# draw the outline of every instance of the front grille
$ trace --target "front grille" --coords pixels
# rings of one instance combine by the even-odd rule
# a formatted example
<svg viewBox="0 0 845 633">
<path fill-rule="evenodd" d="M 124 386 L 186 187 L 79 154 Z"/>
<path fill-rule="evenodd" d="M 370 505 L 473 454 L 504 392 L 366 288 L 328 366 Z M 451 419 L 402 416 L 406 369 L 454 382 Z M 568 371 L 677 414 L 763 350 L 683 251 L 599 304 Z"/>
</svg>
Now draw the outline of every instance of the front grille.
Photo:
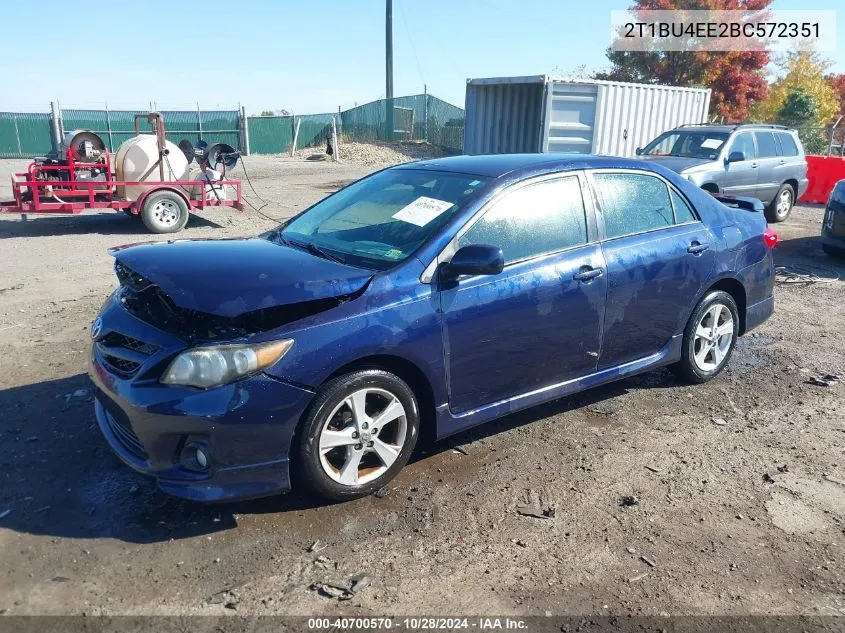
<svg viewBox="0 0 845 633">
<path fill-rule="evenodd" d="M 130 377 L 136 373 L 140 367 L 140 363 L 124 359 L 104 353 L 102 355 L 103 362 L 115 373 L 123 377 Z"/>
<path fill-rule="evenodd" d="M 116 416 L 104 408 L 104 413 L 107 424 L 114 435 L 125 449 L 134 456 L 143 460 L 147 460 L 148 456 L 143 446 L 138 438 L 133 431 L 127 420 L 124 420 L 122 416 Z"/>
<path fill-rule="evenodd" d="M 153 344 L 144 342 L 116 332 L 111 332 L 99 341 L 109 347 L 121 347 L 142 353 L 147 356 L 151 355 L 157 351 L 159 347 Z"/>
<path fill-rule="evenodd" d="M 117 332 L 111 332 L 97 342 L 97 349 L 104 365 L 112 372 L 124 378 L 128 378 L 136 374 L 147 357 L 152 355 L 160 348 L 156 345 L 147 343 Z"/>
</svg>

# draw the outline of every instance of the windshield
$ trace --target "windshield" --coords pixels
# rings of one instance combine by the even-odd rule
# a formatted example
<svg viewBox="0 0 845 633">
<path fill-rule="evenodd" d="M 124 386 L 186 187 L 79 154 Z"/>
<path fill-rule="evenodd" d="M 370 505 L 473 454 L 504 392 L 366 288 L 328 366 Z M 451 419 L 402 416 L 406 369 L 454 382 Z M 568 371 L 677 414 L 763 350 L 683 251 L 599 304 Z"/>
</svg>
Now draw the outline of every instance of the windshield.
<svg viewBox="0 0 845 633">
<path fill-rule="evenodd" d="M 718 156 L 721 149 L 730 134 L 721 132 L 693 131 L 671 131 L 662 134 L 646 146 L 640 154 L 647 156 L 669 156 L 715 160 Z"/>
<path fill-rule="evenodd" d="M 436 231 L 446 223 L 485 183 L 488 179 L 472 175 L 411 169 L 389 169 L 360 180 L 318 203 L 271 236 L 291 246 L 302 248 L 316 255 L 367 268 L 387 269 L 406 259 Z"/>
</svg>

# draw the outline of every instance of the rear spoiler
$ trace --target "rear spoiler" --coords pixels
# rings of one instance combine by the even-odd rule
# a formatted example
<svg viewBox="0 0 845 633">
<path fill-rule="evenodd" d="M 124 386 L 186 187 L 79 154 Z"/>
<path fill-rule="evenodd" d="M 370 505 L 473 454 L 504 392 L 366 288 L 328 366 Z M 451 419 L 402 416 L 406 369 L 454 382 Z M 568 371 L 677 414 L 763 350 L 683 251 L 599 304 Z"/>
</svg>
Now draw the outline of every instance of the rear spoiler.
<svg viewBox="0 0 845 633">
<path fill-rule="evenodd" d="M 724 205 L 733 208 L 737 208 L 753 212 L 763 212 L 764 210 L 763 202 L 758 199 L 750 197 L 744 197 L 732 196 L 715 193 L 710 194 L 718 201 Z"/>
</svg>

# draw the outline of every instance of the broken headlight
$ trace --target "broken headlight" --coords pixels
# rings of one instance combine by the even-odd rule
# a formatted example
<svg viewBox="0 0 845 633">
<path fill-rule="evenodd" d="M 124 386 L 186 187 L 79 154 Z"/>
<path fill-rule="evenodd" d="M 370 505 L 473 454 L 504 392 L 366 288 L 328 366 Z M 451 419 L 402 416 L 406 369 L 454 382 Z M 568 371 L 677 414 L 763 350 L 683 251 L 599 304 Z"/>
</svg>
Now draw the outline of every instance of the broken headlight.
<svg viewBox="0 0 845 633">
<path fill-rule="evenodd" d="M 236 344 L 193 348 L 181 353 L 171 363 L 161 379 L 163 383 L 175 385 L 184 385 L 202 388 L 207 388 L 232 382 L 246 376 L 260 371 L 273 364 L 285 355 L 293 345 L 291 338 L 278 341 L 253 345 Z"/>
</svg>

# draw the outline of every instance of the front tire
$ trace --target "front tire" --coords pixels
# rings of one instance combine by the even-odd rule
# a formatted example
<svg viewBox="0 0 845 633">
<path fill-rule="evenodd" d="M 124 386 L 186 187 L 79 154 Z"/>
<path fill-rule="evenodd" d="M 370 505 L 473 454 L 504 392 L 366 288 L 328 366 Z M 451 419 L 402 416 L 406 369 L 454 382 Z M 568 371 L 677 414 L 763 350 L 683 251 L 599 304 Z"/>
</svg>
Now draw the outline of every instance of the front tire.
<svg viewBox="0 0 845 633">
<path fill-rule="evenodd" d="M 294 467 L 299 480 L 312 491 L 331 501 L 344 501 L 372 494 L 391 480 L 407 462 L 418 440 L 420 416 L 416 397 L 408 385 L 394 374 L 379 370 L 361 370 L 335 378 L 321 387 L 308 410 L 295 446 Z"/>
<path fill-rule="evenodd" d="M 765 214 L 768 221 L 774 223 L 782 222 L 787 219 L 791 211 L 795 201 L 795 193 L 791 185 L 784 183 L 779 189 L 776 196 L 769 204 Z"/>
<path fill-rule="evenodd" d="M 189 207 L 183 198 L 174 192 L 165 190 L 151 193 L 144 201 L 141 217 L 146 227 L 153 233 L 159 234 L 174 233 L 179 231 L 187 224 L 189 216 Z"/>
<path fill-rule="evenodd" d="M 739 329 L 739 317 L 736 303 L 731 295 L 722 291 L 714 291 L 707 294 L 698 304 L 692 314 L 684 331 L 681 360 L 673 367 L 682 379 L 694 383 L 704 383 L 714 378 L 727 366 L 736 343 Z"/>
</svg>

